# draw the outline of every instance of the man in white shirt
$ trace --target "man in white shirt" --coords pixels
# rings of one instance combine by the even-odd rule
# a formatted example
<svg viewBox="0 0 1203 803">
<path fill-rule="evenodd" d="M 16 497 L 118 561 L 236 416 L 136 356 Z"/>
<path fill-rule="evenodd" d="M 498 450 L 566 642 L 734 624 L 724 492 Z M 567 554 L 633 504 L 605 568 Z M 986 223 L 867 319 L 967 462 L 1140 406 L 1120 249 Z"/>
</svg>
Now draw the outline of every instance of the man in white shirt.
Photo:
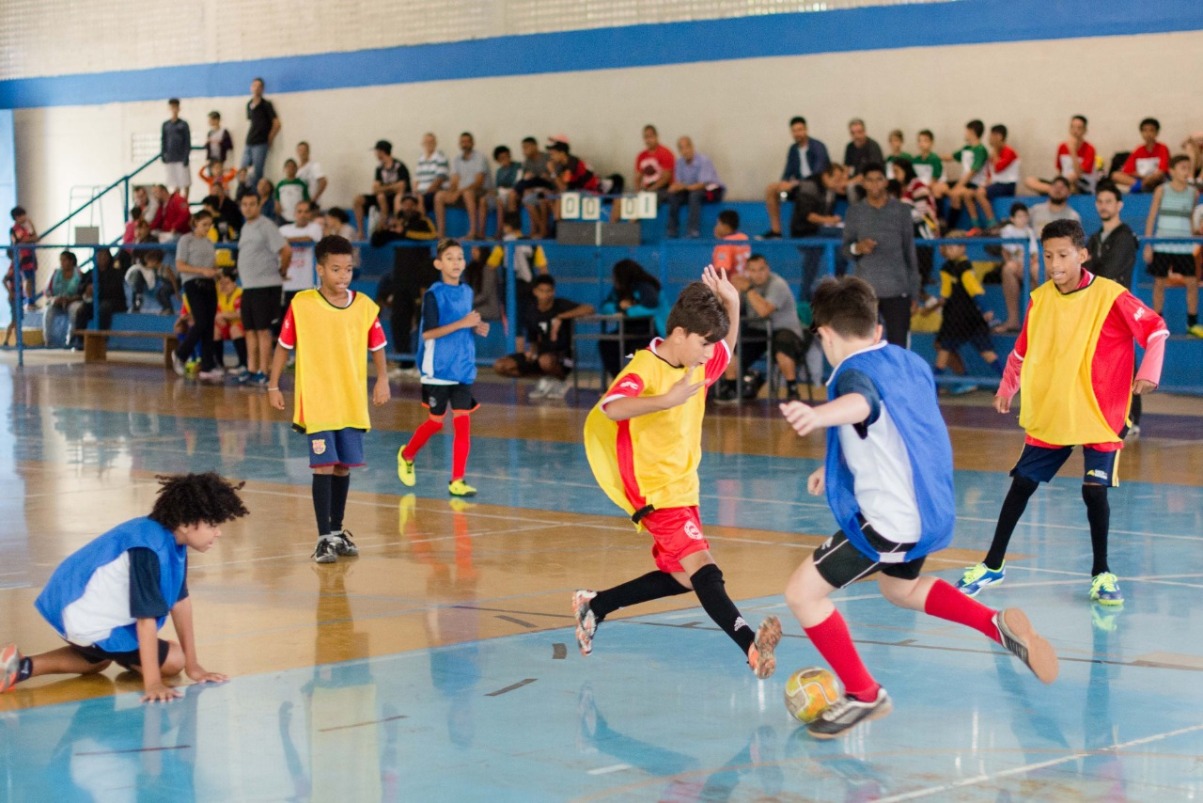
<svg viewBox="0 0 1203 803">
<path fill-rule="evenodd" d="M 319 163 L 310 161 L 310 147 L 307 142 L 303 141 L 297 144 L 296 149 L 298 160 L 298 166 L 297 177 L 306 183 L 308 188 L 309 200 L 312 205 L 311 210 L 320 209 L 320 198 L 327 188 L 328 180 Z"/>
</svg>

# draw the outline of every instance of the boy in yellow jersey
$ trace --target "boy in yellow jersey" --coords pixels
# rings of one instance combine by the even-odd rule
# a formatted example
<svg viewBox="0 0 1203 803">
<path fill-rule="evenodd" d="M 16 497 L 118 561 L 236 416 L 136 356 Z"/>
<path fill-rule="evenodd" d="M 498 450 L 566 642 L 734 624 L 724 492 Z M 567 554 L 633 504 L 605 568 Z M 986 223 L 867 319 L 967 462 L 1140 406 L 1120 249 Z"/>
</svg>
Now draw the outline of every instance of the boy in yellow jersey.
<svg viewBox="0 0 1203 803">
<path fill-rule="evenodd" d="M 775 669 L 774 651 L 782 636 L 778 617 L 768 616 L 754 634 L 725 591 L 722 572 L 712 559 L 698 513 L 702 420 L 705 410 L 705 391 L 723 375 L 735 344 L 739 327 L 740 295 L 724 273 L 708 265 L 700 281 L 686 286 L 668 316 L 667 337 L 654 339 L 646 349 L 638 351 L 588 416 L 584 433 L 587 456 L 599 485 L 640 529 L 646 528 L 653 538 L 652 554 L 658 570 L 604 591 L 577 590 L 573 596 L 573 610 L 577 623 L 576 637 L 582 655 L 590 655 L 597 625 L 617 609 L 694 590 L 707 613 L 746 654 L 748 664 L 759 678 L 768 678 Z"/>
<path fill-rule="evenodd" d="M 359 553 L 343 523 L 352 467 L 363 466 L 363 435 L 370 427 L 367 386 L 367 366 L 362 354 L 365 346 L 372 354 L 376 377 L 370 401 L 379 407 L 390 399 L 384 348 L 387 342 L 378 318 L 379 307 L 368 297 L 350 290 L 354 249 L 347 239 L 337 235 L 323 237 L 315 247 L 319 288 L 298 292 L 285 315 L 268 382 L 268 400 L 277 411 L 286 408 L 279 384 L 290 351 L 296 349 L 294 428 L 308 435 L 310 446 L 310 465 L 313 470 L 312 494 L 319 538 L 312 557 L 318 564 L 335 563 L 339 555 L 354 556 Z"/>
<path fill-rule="evenodd" d="M 1093 554 L 1091 600 L 1102 605 L 1117 606 L 1124 604 L 1117 577 L 1109 568 L 1107 552 L 1110 514 L 1107 490 L 1118 485 L 1117 468 L 1132 396 L 1152 392 L 1159 383 L 1168 333 L 1163 319 L 1117 283 L 1082 269 L 1089 256 L 1082 226 L 1075 220 L 1058 220 L 1045 225 L 1040 236 L 1049 280 L 1032 293 L 1028 312 L 994 400 L 995 410 L 1006 415 L 1021 384 L 1024 391 L 1019 421 L 1026 433 L 1024 450 L 1011 473 L 1013 481 L 1002 507 L 992 543 L 982 562 L 967 568 L 957 586 L 966 596 L 975 596 L 986 586 L 1003 582 L 1005 555 L 1012 533 L 1039 483 L 1051 481 L 1077 445 L 1082 445 L 1085 465 L 1082 493 L 1090 529 Z M 1147 352 L 1134 376 L 1135 340 Z"/>
</svg>

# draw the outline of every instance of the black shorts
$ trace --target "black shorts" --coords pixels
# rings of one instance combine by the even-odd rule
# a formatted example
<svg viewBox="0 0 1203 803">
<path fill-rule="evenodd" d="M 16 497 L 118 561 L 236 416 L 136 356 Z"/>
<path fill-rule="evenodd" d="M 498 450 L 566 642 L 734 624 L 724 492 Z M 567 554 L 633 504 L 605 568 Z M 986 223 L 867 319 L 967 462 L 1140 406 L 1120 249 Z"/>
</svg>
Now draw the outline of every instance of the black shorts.
<svg viewBox="0 0 1203 803">
<path fill-rule="evenodd" d="M 1148 273 L 1157 278 L 1165 278 L 1172 273 L 1183 277 L 1194 276 L 1196 272 L 1196 267 L 1194 255 L 1190 253 L 1167 253 L 1154 251 L 1152 263 L 1148 267 Z"/>
<path fill-rule="evenodd" d="M 1011 476 L 1021 476 L 1034 482 L 1050 482 L 1073 452 L 1073 445 L 1053 448 L 1025 444 L 1019 460 L 1010 473 Z M 1118 487 L 1118 465 L 1120 450 L 1103 451 L 1087 446 L 1083 446 L 1084 466 L 1083 484 L 1100 485 L 1106 487 Z"/>
<path fill-rule="evenodd" d="M 386 208 L 381 211 L 386 215 L 391 214 L 394 206 L 394 200 L 396 196 L 396 192 L 385 192 L 385 198 Z M 366 193 L 362 196 L 364 199 L 364 209 L 366 210 L 378 207 L 376 194 Z"/>
<path fill-rule="evenodd" d="M 966 343 L 970 344 L 980 353 L 995 351 L 990 331 L 980 329 L 970 332 L 956 330 L 960 327 L 953 325 L 947 332 L 943 325 L 937 334 L 936 341 L 937 348 L 955 353 Z"/>
<path fill-rule="evenodd" d="M 282 290 L 280 285 L 260 288 L 249 288 L 243 290 L 241 307 L 241 317 L 243 328 L 247 331 L 264 331 L 272 329 L 273 325 L 281 318 L 281 300 Z"/>
<path fill-rule="evenodd" d="M 452 411 L 465 412 L 474 412 L 479 405 L 472 395 L 472 386 L 466 384 L 444 385 L 423 383 L 422 388 L 422 404 L 427 407 L 432 416 L 443 416 L 446 412 L 449 404 Z"/>
<path fill-rule="evenodd" d="M 545 354 L 553 357 L 561 368 L 561 372 L 565 375 L 571 371 L 573 364 L 571 353 L 563 352 L 547 352 L 538 355 L 533 359 L 523 352 L 506 355 L 515 362 L 520 376 L 541 376 L 545 374 L 540 365 L 539 361 Z"/>
<path fill-rule="evenodd" d="M 816 568 L 823 579 L 835 588 L 842 588 L 857 580 L 870 576 L 879 571 L 888 576 L 906 580 L 918 579 L 925 561 L 924 557 L 901 563 L 877 562 L 866 556 L 852 544 L 842 530 L 837 532 L 815 551 L 813 557 Z M 862 530 L 870 544 L 881 553 L 904 552 L 912 545 L 894 543 L 881 536 L 868 524 L 862 521 Z"/>
<path fill-rule="evenodd" d="M 789 357 L 796 363 L 804 362 L 807 347 L 807 342 L 794 331 L 783 329 L 778 329 L 773 332 L 771 348 L 773 354 L 782 353 Z M 743 327 L 740 337 L 744 339 L 742 350 L 743 369 L 753 364 L 767 351 L 764 340 L 765 330 L 748 327 Z"/>
<path fill-rule="evenodd" d="M 107 661 L 112 661 L 127 669 L 141 666 L 141 659 L 139 649 L 125 652 L 109 652 L 93 645 L 83 646 L 68 643 L 71 650 L 92 664 L 97 664 Z M 158 650 L 159 666 L 162 667 L 166 662 L 169 653 L 170 643 L 162 639 L 158 639 Z"/>
</svg>

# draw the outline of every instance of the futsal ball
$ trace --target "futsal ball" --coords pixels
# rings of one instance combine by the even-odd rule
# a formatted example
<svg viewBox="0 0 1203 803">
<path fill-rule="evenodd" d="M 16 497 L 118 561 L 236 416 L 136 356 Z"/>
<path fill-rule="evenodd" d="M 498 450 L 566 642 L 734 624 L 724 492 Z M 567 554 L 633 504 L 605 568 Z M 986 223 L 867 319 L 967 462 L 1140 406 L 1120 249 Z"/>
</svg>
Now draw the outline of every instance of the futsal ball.
<svg viewBox="0 0 1203 803">
<path fill-rule="evenodd" d="M 787 680 L 784 690 L 784 697 L 787 710 L 796 719 L 807 724 L 812 723 L 832 704 L 839 699 L 841 693 L 838 681 L 830 670 L 817 667 L 811 667 L 796 671 Z"/>
</svg>

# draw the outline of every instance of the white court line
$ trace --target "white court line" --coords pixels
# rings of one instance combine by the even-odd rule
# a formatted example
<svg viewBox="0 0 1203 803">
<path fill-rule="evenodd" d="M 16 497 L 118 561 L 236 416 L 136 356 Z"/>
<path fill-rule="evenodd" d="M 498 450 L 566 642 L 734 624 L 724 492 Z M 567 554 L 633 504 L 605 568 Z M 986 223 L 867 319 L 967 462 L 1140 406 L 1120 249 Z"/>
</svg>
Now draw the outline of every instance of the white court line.
<svg viewBox="0 0 1203 803">
<path fill-rule="evenodd" d="M 1094 755 L 1109 753 L 1116 753 L 1129 748 L 1151 743 L 1203 730 L 1203 723 L 1125 742 L 1094 750 L 1079 751 L 1057 759 L 1020 766 L 990 774 L 984 774 L 949 783 L 879 799 L 879 803 L 910 800 L 950 792 L 954 790 L 986 783 L 1007 777 L 1026 774 L 1030 772 L 1076 761 Z"/>
<path fill-rule="evenodd" d="M 595 776 L 603 775 L 621 771 L 632 768 L 630 764 L 616 764 L 608 766 L 592 769 L 587 771 L 587 774 Z"/>
</svg>

